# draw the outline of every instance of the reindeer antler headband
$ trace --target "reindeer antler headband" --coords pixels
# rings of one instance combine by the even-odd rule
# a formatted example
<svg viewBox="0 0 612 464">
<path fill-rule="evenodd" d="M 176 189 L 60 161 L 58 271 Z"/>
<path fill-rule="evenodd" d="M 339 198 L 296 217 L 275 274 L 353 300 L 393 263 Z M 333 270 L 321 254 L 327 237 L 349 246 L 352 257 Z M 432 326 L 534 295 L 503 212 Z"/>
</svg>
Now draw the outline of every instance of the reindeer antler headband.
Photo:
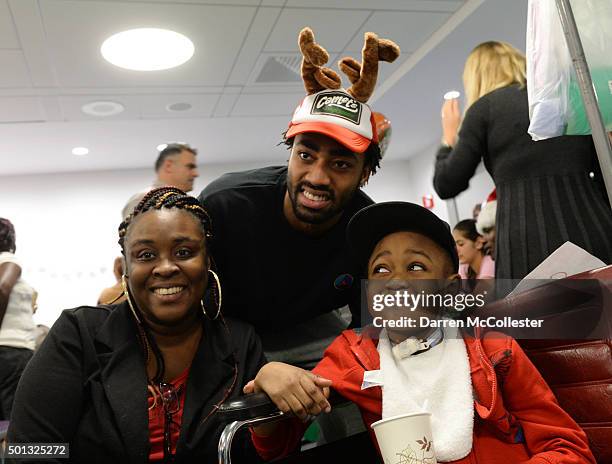
<svg viewBox="0 0 612 464">
<path fill-rule="evenodd" d="M 362 64 L 350 57 L 346 57 L 339 61 L 339 67 L 348 77 L 352 85 L 348 90 L 342 90 L 340 76 L 333 70 L 324 66 L 329 59 L 329 55 L 323 47 L 316 43 L 311 29 L 307 27 L 299 33 L 299 46 L 303 56 L 301 72 L 303 81 L 308 94 L 295 111 L 286 135 L 287 139 L 303 132 L 317 132 L 332 137 L 353 151 L 359 153 L 364 152 L 372 141 L 378 141 L 371 110 L 366 103 L 373 93 L 377 79 L 379 61 L 393 62 L 400 54 L 399 47 L 392 41 L 378 38 L 376 34 L 369 32 L 365 34 L 365 42 L 362 54 Z"/>
<path fill-rule="evenodd" d="M 397 44 L 387 39 L 380 39 L 375 33 L 367 32 L 364 37 L 364 47 L 362 51 L 362 63 L 350 57 L 342 58 L 338 63 L 340 69 L 349 79 L 352 85 L 346 92 L 361 103 L 366 103 L 374 91 L 378 75 L 378 61 L 392 62 L 399 56 L 400 50 Z M 323 47 L 315 42 L 313 31 L 308 26 L 300 31 L 298 43 L 303 56 L 302 65 L 302 77 L 307 93 L 312 94 L 327 89 L 334 90 L 341 88 L 341 80 L 338 74 L 330 68 L 323 67 L 329 59 L 329 55 Z"/>
</svg>

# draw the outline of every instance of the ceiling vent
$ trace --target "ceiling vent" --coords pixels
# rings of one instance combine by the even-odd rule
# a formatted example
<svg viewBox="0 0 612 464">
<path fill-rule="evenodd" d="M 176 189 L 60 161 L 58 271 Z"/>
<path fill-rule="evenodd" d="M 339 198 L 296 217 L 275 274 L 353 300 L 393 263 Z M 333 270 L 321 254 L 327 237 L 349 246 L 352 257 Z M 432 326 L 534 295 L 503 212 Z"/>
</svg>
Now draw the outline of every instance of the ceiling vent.
<svg viewBox="0 0 612 464">
<path fill-rule="evenodd" d="M 252 85 L 289 84 L 296 84 L 301 83 L 301 66 L 302 54 L 293 54 L 271 55 L 261 55 L 254 69 L 253 78 L 250 83 Z"/>
<path fill-rule="evenodd" d="M 124 111 L 125 107 L 120 103 L 112 101 L 94 101 L 83 105 L 81 109 L 83 113 L 91 116 L 100 117 L 106 117 L 115 115 L 120 113 Z"/>
</svg>

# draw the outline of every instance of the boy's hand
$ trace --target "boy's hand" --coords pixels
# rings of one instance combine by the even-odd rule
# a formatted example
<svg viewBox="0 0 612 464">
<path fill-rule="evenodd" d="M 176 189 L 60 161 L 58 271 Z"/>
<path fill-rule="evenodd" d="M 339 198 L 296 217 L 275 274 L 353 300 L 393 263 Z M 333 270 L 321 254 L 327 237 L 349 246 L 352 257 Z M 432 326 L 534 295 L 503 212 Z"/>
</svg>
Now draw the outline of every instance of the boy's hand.
<svg viewBox="0 0 612 464">
<path fill-rule="evenodd" d="M 261 368 L 255 379 L 246 384 L 243 390 L 245 394 L 264 391 L 282 412 L 287 413 L 291 412 L 302 420 L 307 420 L 309 415 L 317 415 L 324 411 L 331 412 L 331 406 L 327 400 L 332 382 L 304 369 L 278 362 L 270 362 Z"/>
</svg>

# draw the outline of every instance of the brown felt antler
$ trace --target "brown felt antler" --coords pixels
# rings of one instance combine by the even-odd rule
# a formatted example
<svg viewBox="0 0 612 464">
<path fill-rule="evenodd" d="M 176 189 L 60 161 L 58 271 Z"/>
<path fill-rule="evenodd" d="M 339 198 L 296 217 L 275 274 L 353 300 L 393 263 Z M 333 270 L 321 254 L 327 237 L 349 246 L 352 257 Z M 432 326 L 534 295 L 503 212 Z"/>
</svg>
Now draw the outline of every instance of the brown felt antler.
<svg viewBox="0 0 612 464">
<path fill-rule="evenodd" d="M 392 62 L 400 55 L 400 47 L 392 41 L 387 39 L 379 39 L 375 33 L 367 32 L 364 38 L 364 47 L 362 51 L 362 64 L 350 57 L 346 57 L 340 60 L 338 64 L 343 73 L 347 75 L 352 85 L 347 91 L 354 98 L 362 103 L 366 103 L 373 93 L 377 81 L 378 73 L 378 61 Z"/>
<path fill-rule="evenodd" d="M 306 90 L 308 94 L 313 94 L 322 90 L 329 89 L 339 89 L 341 86 L 341 80 L 339 75 L 334 71 L 327 67 L 323 67 L 329 59 L 329 55 L 325 49 L 315 42 L 313 32 L 308 26 L 300 31 L 298 43 L 303 56 L 301 70 L 303 82 Z"/>
</svg>

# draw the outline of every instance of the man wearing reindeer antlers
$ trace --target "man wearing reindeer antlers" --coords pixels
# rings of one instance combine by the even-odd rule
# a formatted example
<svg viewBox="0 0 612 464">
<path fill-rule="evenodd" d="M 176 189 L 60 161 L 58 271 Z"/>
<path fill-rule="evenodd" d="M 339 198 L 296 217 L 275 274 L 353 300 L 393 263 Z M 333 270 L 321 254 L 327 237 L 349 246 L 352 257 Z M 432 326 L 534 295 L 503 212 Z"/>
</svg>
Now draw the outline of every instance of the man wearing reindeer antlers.
<svg viewBox="0 0 612 464">
<path fill-rule="evenodd" d="M 307 27 L 299 34 L 299 45 L 303 55 L 302 75 L 308 95 L 297 106 L 283 140 L 290 151 L 289 164 L 223 175 L 203 190 L 199 198 L 211 216 L 214 229 L 212 253 L 222 284 L 224 313 L 251 322 L 261 337 L 268 359 L 282 361 L 308 368 L 314 366 L 328 344 L 349 323 L 335 310 L 349 305 L 354 325 L 359 325 L 360 309 L 360 283 L 356 277 L 358 273 L 349 257 L 345 241 L 345 228 L 353 214 L 374 202 L 360 189 L 377 169 L 381 158 L 372 112 L 366 103 L 376 84 L 379 60 L 393 62 L 399 54 L 399 48 L 392 41 L 379 39 L 374 33 L 366 33 L 362 64 L 351 58 L 345 58 L 338 64 L 353 85 L 347 90 L 342 90 L 340 76 L 325 66 L 329 57 L 326 51 L 315 42 L 313 32 Z"/>
</svg>

